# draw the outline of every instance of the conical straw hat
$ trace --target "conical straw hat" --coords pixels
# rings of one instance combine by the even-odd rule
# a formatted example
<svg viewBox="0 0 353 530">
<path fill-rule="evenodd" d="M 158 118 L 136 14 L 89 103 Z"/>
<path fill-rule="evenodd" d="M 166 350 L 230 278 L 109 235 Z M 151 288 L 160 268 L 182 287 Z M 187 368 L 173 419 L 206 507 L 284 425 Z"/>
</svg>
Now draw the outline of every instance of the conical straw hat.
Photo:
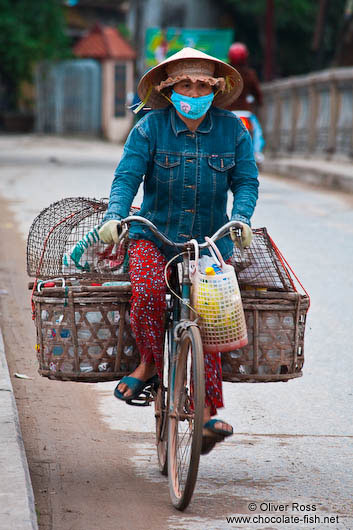
<svg viewBox="0 0 353 530">
<path fill-rule="evenodd" d="M 241 93 L 243 86 L 243 81 L 238 71 L 230 65 L 218 59 L 193 48 L 187 47 L 168 58 L 147 72 L 141 79 L 138 85 L 137 90 L 140 99 L 146 103 L 146 105 L 154 109 L 167 107 L 170 103 L 160 92 L 155 89 L 161 82 L 167 79 L 168 75 L 166 68 L 172 62 L 188 59 L 212 61 L 215 67 L 214 74 L 215 78 L 225 78 L 225 90 L 217 94 L 212 102 L 214 106 L 222 108 L 227 108 Z M 145 101 L 149 91 L 149 98 Z"/>
</svg>

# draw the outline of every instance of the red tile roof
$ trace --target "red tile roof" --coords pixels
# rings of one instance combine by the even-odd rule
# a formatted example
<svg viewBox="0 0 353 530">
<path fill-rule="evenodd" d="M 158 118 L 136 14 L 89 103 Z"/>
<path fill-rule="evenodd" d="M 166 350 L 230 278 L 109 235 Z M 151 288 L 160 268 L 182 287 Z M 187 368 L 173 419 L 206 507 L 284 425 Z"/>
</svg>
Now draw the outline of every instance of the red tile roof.
<svg viewBox="0 0 353 530">
<path fill-rule="evenodd" d="M 99 24 L 96 24 L 89 33 L 76 44 L 73 50 L 75 55 L 79 57 L 102 59 L 106 59 L 111 58 L 121 60 L 132 60 L 136 58 L 136 53 L 130 45 L 120 34 L 115 28 L 108 26 L 103 26 Z"/>
</svg>

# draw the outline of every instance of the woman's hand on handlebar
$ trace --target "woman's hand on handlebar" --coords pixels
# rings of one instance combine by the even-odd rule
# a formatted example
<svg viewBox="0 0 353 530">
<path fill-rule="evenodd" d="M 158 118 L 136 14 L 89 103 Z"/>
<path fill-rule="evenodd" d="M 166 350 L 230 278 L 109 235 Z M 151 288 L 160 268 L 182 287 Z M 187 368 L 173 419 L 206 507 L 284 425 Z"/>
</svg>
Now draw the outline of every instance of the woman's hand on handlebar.
<svg viewBox="0 0 353 530">
<path fill-rule="evenodd" d="M 101 226 L 101 227 L 98 231 L 99 236 L 101 241 L 108 244 L 115 243 L 119 243 L 119 237 L 121 233 L 122 229 L 121 222 L 120 220 L 109 220 Z"/>
<path fill-rule="evenodd" d="M 163 243 L 177 248 L 184 249 L 189 248 L 190 242 L 181 243 L 177 243 L 170 240 L 162 233 L 158 229 L 152 222 L 145 218 L 140 216 L 133 215 L 119 221 L 115 220 L 109 221 L 103 225 L 99 231 L 99 235 L 104 242 L 114 242 L 119 243 L 128 232 L 128 228 L 131 222 L 140 222 L 147 226 L 156 237 Z M 235 244 L 240 247 L 240 243 L 244 247 L 250 246 L 252 238 L 252 233 L 251 229 L 247 224 L 234 220 L 227 223 L 222 227 L 218 229 L 216 233 L 209 239 L 215 241 L 227 234 L 230 233 L 233 241 L 235 240 Z M 198 244 L 200 249 L 208 247 L 208 242 Z M 241 228 L 241 238 L 238 234 Z"/>
<path fill-rule="evenodd" d="M 244 223 L 238 222 L 242 225 L 241 228 L 241 243 L 244 248 L 249 247 L 251 243 L 253 236 L 250 226 Z M 230 235 L 235 245 L 239 247 L 239 243 L 238 238 L 236 231 L 236 229 L 232 228 L 230 228 Z"/>
</svg>

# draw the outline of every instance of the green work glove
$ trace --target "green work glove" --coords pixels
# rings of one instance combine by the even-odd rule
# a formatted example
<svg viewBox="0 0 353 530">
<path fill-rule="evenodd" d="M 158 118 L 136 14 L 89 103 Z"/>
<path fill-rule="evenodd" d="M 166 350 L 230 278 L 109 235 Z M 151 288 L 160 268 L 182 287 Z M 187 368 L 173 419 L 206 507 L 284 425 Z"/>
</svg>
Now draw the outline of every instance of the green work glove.
<svg viewBox="0 0 353 530">
<path fill-rule="evenodd" d="M 118 243 L 118 238 L 120 234 L 121 230 L 121 224 L 119 220 L 110 220 L 105 223 L 102 226 L 98 231 L 99 236 L 101 241 L 108 244 L 114 243 Z"/>
<path fill-rule="evenodd" d="M 243 223 L 241 223 L 242 227 L 242 232 L 241 236 L 242 240 L 242 244 L 244 248 L 250 246 L 253 236 L 251 228 L 247 224 Z M 230 232 L 231 238 L 237 247 L 238 245 L 239 247 L 238 243 L 235 230 L 231 228 Z"/>
</svg>

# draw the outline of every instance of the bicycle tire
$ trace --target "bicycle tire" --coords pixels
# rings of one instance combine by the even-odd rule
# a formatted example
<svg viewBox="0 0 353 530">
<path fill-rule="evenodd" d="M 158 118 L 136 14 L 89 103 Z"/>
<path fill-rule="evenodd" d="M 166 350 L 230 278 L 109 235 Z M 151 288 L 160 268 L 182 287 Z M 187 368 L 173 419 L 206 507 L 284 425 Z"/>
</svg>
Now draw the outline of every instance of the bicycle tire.
<svg viewBox="0 0 353 530">
<path fill-rule="evenodd" d="M 204 365 L 203 349 L 200 332 L 198 327 L 192 324 L 182 332 L 178 346 L 175 364 L 172 368 L 170 391 L 170 402 L 168 424 L 168 471 L 170 495 L 174 507 L 182 511 L 187 507 L 192 497 L 197 478 L 202 440 L 203 417 L 205 398 Z"/>
<path fill-rule="evenodd" d="M 170 299 L 167 305 L 167 309 L 165 326 L 164 349 L 163 355 L 162 378 L 162 382 L 155 397 L 155 419 L 156 441 L 157 455 L 159 470 L 163 476 L 168 476 L 168 459 L 167 455 L 168 447 L 168 418 L 169 396 L 168 390 L 169 382 L 169 368 L 171 353 L 173 338 L 173 325 L 172 320 L 173 306 L 176 302 L 172 299 Z"/>
<path fill-rule="evenodd" d="M 167 427 L 167 390 L 162 383 L 158 389 L 155 399 L 155 414 L 157 455 L 159 470 L 163 476 L 168 476 L 167 442 L 167 434 L 168 436 Z"/>
</svg>

